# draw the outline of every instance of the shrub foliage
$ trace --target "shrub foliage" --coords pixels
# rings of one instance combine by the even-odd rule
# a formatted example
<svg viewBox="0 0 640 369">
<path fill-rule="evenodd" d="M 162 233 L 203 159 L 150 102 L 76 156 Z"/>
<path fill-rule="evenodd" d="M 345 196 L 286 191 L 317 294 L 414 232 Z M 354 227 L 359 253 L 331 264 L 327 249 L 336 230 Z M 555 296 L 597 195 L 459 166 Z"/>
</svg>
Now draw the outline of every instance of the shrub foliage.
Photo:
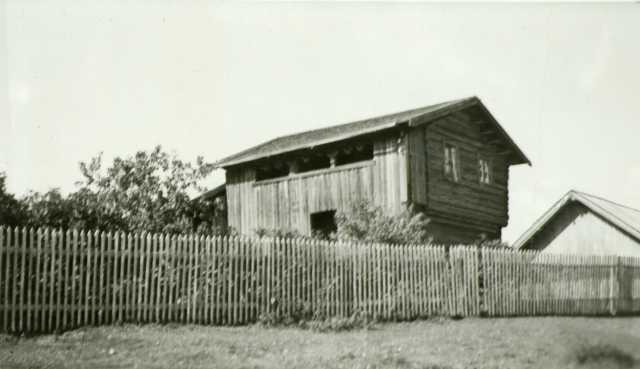
<svg viewBox="0 0 640 369">
<path fill-rule="evenodd" d="M 342 240 L 355 240 L 367 242 L 379 242 L 393 244 L 408 244 L 429 243 L 433 239 L 429 235 L 427 227 L 430 221 L 427 217 L 411 208 L 405 210 L 399 214 L 391 215 L 380 207 L 371 205 L 368 201 L 363 200 L 353 202 L 349 208 L 336 214 L 337 232 L 335 238 Z"/>
</svg>

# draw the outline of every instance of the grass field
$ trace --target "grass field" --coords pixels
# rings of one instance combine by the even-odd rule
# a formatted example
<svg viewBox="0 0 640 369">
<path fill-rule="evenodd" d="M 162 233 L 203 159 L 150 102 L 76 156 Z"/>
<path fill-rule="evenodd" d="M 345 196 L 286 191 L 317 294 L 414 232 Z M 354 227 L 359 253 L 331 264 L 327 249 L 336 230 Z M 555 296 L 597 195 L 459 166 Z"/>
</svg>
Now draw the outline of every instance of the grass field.
<svg viewBox="0 0 640 369">
<path fill-rule="evenodd" d="M 0 368 L 24 369 L 29 368 L 321 368 L 402 368 L 433 369 L 464 368 L 625 368 L 640 367 L 640 318 L 515 318 L 511 319 L 477 319 L 430 321 L 378 325 L 370 330 L 360 330 L 338 333 L 319 333 L 293 328 L 172 326 L 132 326 L 87 328 L 61 334 L 24 338 L 0 335 Z"/>
</svg>

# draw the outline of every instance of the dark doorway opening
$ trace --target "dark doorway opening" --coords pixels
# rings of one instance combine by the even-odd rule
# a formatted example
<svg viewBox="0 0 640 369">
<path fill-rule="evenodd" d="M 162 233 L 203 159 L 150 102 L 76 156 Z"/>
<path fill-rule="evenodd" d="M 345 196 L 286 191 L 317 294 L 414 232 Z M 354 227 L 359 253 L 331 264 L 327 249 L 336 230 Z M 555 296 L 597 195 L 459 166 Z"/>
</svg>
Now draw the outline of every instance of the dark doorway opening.
<svg viewBox="0 0 640 369">
<path fill-rule="evenodd" d="M 335 210 L 327 211 L 312 213 L 310 217 L 312 234 L 327 238 L 338 229 L 335 220 Z"/>
</svg>

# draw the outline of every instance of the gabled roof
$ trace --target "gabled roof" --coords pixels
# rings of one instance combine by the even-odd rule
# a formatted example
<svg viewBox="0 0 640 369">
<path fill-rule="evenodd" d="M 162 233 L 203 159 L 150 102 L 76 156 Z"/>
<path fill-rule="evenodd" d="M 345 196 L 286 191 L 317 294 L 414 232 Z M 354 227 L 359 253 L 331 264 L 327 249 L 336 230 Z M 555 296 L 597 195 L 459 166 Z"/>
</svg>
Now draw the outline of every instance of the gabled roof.
<svg viewBox="0 0 640 369">
<path fill-rule="evenodd" d="M 513 246 L 516 248 L 520 248 L 527 244 L 529 240 L 533 237 L 560 211 L 571 202 L 578 202 L 585 206 L 594 213 L 613 225 L 622 230 L 640 242 L 640 210 L 616 203 L 603 198 L 572 190 L 571 190 L 557 202 L 534 223 L 520 238 L 516 240 Z"/>
<path fill-rule="evenodd" d="M 313 148 L 317 146 L 383 130 L 405 124 L 412 126 L 423 124 L 454 112 L 479 104 L 513 151 L 516 159 L 513 164 L 531 163 L 525 155 L 513 141 L 477 97 L 470 97 L 391 114 L 358 121 L 299 133 L 280 137 L 266 142 L 222 159 L 215 163 L 216 168 L 227 167 L 296 150 Z"/>
</svg>

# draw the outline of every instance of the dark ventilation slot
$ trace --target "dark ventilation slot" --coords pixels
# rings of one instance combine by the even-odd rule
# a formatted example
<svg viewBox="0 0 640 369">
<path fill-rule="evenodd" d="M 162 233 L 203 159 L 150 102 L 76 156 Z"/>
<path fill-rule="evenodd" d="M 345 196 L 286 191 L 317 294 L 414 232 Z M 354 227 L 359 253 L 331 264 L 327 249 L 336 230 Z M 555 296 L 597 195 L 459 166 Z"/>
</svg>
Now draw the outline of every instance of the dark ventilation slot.
<svg viewBox="0 0 640 369">
<path fill-rule="evenodd" d="M 303 159 L 299 161 L 299 172 L 307 172 L 321 169 L 325 169 L 330 167 L 330 158 L 327 156 L 314 156 L 308 157 Z"/>
<path fill-rule="evenodd" d="M 256 172 L 256 180 L 258 181 L 272 179 L 287 176 L 289 171 L 288 166 L 284 165 L 278 168 L 274 167 L 262 168 L 258 168 Z"/>
<path fill-rule="evenodd" d="M 365 161 L 373 160 L 373 144 L 363 144 L 361 145 L 353 145 L 349 151 L 341 151 L 338 155 L 336 159 L 336 165 L 342 165 Z"/>
</svg>

